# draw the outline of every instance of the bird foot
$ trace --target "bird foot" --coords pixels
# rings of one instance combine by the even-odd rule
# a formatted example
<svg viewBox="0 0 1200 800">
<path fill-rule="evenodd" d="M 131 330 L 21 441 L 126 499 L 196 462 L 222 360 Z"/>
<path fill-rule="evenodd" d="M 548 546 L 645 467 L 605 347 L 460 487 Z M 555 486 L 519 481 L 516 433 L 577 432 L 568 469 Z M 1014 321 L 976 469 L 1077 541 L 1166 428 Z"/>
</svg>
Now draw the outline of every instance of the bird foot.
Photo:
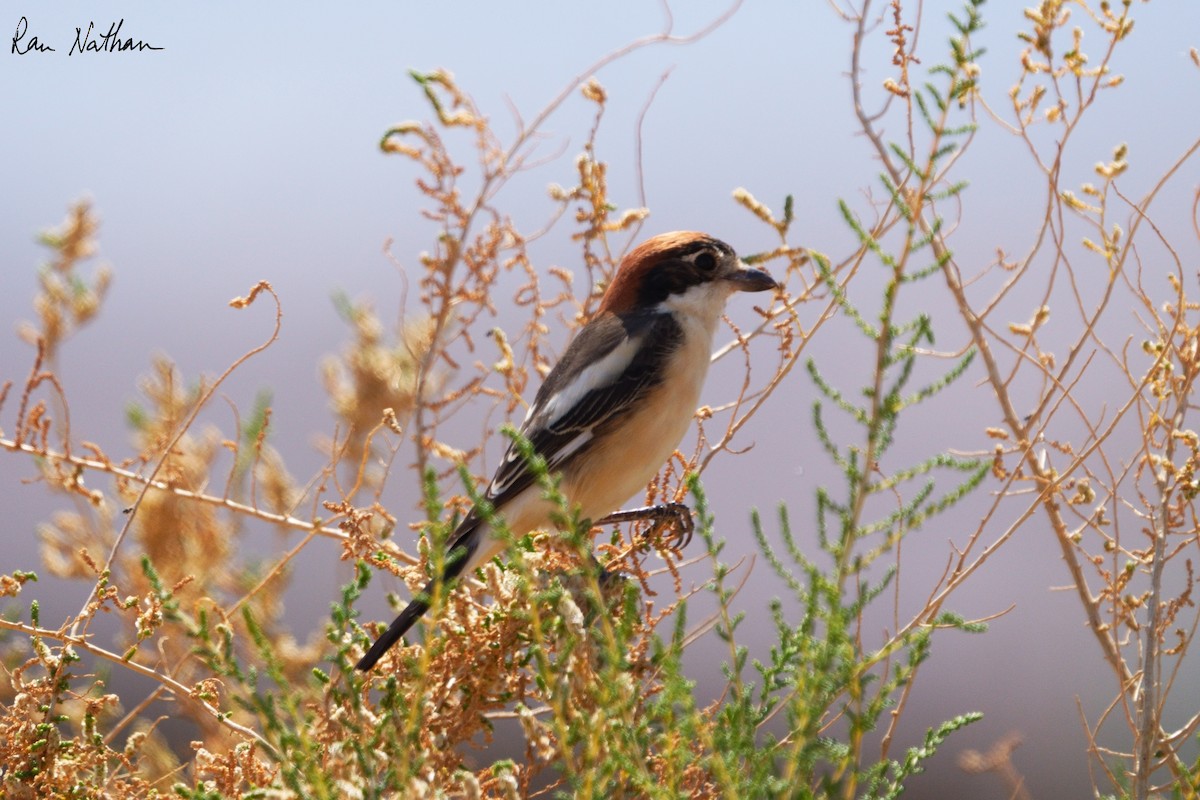
<svg viewBox="0 0 1200 800">
<path fill-rule="evenodd" d="M 597 521 L 595 525 L 606 525 L 641 520 L 650 520 L 655 523 L 654 531 L 667 524 L 675 523 L 672 538 L 676 540 L 676 547 L 685 548 L 689 544 L 694 534 L 695 526 L 689 507 L 684 503 L 670 502 L 663 504 L 632 509 L 615 512 Z"/>
</svg>

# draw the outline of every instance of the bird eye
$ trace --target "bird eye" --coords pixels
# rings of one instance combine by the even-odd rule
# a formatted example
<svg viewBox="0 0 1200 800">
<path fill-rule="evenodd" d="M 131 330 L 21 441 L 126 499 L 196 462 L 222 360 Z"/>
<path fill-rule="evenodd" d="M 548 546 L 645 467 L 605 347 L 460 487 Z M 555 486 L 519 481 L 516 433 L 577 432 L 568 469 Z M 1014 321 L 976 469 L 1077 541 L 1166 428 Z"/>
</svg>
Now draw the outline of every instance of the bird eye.
<svg viewBox="0 0 1200 800">
<path fill-rule="evenodd" d="M 697 255 L 693 262 L 697 268 L 705 272 L 712 271 L 716 266 L 716 260 L 714 256 L 711 252 L 705 251 Z"/>
</svg>

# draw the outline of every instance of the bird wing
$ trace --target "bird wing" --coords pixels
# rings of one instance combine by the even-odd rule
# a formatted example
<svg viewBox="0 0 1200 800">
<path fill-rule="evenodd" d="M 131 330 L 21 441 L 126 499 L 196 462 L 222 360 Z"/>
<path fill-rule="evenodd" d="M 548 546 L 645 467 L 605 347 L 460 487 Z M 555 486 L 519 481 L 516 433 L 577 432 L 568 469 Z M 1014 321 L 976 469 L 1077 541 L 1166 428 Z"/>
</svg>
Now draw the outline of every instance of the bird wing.
<svg viewBox="0 0 1200 800">
<path fill-rule="evenodd" d="M 601 316 L 582 328 L 540 388 L 519 432 L 552 471 L 561 470 L 566 463 L 585 449 L 605 423 L 626 411 L 663 377 L 663 363 L 677 344 L 681 333 L 676 322 L 666 312 L 619 316 Z M 498 510 L 537 480 L 515 443 L 510 444 L 484 497 Z M 448 544 L 451 551 L 462 542 L 478 524 L 478 512 L 472 509 Z"/>
</svg>

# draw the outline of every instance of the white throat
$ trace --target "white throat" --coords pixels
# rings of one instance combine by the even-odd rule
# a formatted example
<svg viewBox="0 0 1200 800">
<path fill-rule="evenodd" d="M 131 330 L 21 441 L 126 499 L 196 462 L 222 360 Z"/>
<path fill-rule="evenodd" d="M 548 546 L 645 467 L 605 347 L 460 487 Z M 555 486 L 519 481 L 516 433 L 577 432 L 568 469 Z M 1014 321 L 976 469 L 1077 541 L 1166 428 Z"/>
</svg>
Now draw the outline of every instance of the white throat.
<svg viewBox="0 0 1200 800">
<path fill-rule="evenodd" d="M 702 283 L 691 286 L 681 293 L 672 294 L 658 305 L 660 310 L 673 313 L 677 321 L 684 329 L 685 336 L 689 338 L 702 331 L 710 347 L 719 320 L 724 311 L 726 302 L 733 290 L 726 281 L 715 280 Z"/>
</svg>

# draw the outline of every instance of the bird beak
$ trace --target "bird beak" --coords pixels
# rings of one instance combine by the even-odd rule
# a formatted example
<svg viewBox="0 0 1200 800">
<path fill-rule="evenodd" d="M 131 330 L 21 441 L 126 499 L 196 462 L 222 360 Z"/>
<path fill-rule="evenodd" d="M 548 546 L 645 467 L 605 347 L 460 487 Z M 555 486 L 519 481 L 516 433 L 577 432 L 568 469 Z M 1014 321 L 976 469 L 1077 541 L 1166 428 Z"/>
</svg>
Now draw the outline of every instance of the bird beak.
<svg viewBox="0 0 1200 800">
<path fill-rule="evenodd" d="M 780 288 L 779 284 L 768 274 L 764 271 L 748 267 L 743 264 L 742 268 L 727 277 L 728 281 L 739 291 L 756 292 Z"/>
</svg>

